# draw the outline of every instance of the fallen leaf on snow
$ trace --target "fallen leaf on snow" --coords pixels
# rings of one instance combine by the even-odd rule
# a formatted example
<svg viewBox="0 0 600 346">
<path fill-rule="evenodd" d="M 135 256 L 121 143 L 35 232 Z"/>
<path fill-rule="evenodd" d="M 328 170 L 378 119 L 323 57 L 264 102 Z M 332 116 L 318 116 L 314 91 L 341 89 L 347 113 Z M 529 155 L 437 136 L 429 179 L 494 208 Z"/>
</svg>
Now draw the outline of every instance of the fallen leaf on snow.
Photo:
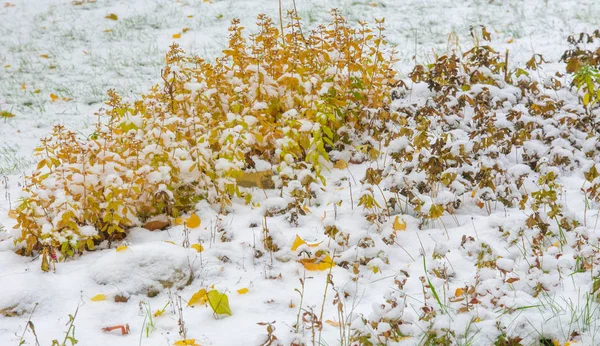
<svg viewBox="0 0 600 346">
<path fill-rule="evenodd" d="M 402 219 L 399 218 L 399 216 L 396 216 L 396 217 L 393 224 L 393 229 L 396 231 L 405 231 L 407 227 L 407 226 L 406 222 Z"/>
<path fill-rule="evenodd" d="M 231 316 L 232 314 L 229 304 L 227 295 L 225 293 L 221 293 L 216 290 L 210 290 L 207 294 L 209 304 L 215 313 L 218 315 L 226 314 Z"/>
<path fill-rule="evenodd" d="M 116 252 L 120 252 L 125 250 L 129 247 L 125 245 L 120 245 L 122 246 L 118 246 L 116 249 Z"/>
<path fill-rule="evenodd" d="M 207 293 L 206 289 L 201 289 L 193 295 L 192 296 L 188 302 L 187 306 L 192 306 L 198 303 L 201 304 L 205 304 L 207 301 Z"/>
<path fill-rule="evenodd" d="M 313 271 L 321 271 L 329 269 L 334 266 L 332 265 L 334 264 L 330 256 L 326 256 L 323 260 L 319 262 L 318 263 L 316 259 L 303 259 L 298 261 L 303 265 L 306 270 Z"/>
<path fill-rule="evenodd" d="M 347 161 L 343 160 L 339 160 L 334 164 L 334 168 L 339 169 L 344 169 L 348 167 L 348 165 Z"/>
<path fill-rule="evenodd" d="M 130 329 L 129 325 L 127 324 L 123 325 L 119 325 L 106 327 L 102 328 L 102 331 L 109 332 L 110 332 L 114 330 L 121 330 L 122 335 L 125 335 L 129 333 Z"/>
<path fill-rule="evenodd" d="M 93 297 L 89 299 L 92 301 L 102 301 L 106 300 L 106 296 L 103 294 L 98 294 Z"/>
<path fill-rule="evenodd" d="M 201 225 L 201 221 L 199 217 L 194 213 L 192 213 L 192 214 L 189 218 L 186 223 L 187 227 L 192 228 L 196 228 L 200 226 Z"/>
</svg>

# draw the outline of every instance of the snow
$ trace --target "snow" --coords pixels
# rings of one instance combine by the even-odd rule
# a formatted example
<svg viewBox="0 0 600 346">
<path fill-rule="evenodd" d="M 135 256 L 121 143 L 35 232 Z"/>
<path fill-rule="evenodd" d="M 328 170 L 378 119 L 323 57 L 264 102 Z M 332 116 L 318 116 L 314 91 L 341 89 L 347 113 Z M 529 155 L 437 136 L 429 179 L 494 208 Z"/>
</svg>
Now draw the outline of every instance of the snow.
<svg viewBox="0 0 600 346">
<path fill-rule="evenodd" d="M 288 246 L 270 255 L 256 253 L 266 227 L 277 244 L 291 244 L 297 235 L 317 247 L 303 245 L 297 250 L 314 253 L 329 246 L 339 251 L 338 264 L 374 257 L 355 271 L 335 265 L 324 306 L 323 320 L 338 320 L 333 288 L 340 290 L 347 317 L 401 317 L 406 323 L 400 326 L 402 332 L 413 335 L 398 344 L 419 345 L 423 326 L 438 330 L 450 327 L 463 342 L 470 336 L 474 345 L 491 345 L 498 334 L 496 320 L 512 335 L 521 335 L 532 345 L 541 332 L 564 343 L 575 329 L 583 334 L 577 345 L 598 345 L 598 310 L 593 310 L 590 325 L 570 318 L 585 313 L 586 295 L 599 273 L 578 273 L 576 256 L 593 259 L 598 249 L 599 230 L 593 227 L 597 214 L 586 210 L 580 190 L 585 181 L 575 173 L 562 176 L 562 196 L 575 216 L 587 222 L 575 231 L 588 239 L 578 253 L 562 251 L 563 244 L 540 244 L 545 253 L 536 257 L 522 257 L 519 230 L 526 218 L 519 209 L 494 208 L 490 214 L 470 208 L 419 229 L 420 221 L 409 215 L 399 215 L 407 223 L 407 231 L 394 231 L 388 219 L 381 234 L 396 234 L 393 252 L 387 249 L 357 203 L 366 166 L 351 164 L 348 169 L 327 171 L 327 192 L 311 202 L 296 228 L 282 215 L 270 216 L 263 226 L 264 210 L 276 212 L 294 201 L 276 190 L 255 193 L 259 207 L 252 208 L 237 200 L 229 214 L 218 213 L 218 208 L 201 201 L 195 209 L 203 224 L 189 231 L 189 242 L 203 245 L 202 253 L 182 246 L 186 235 L 182 225 L 153 233 L 137 227 L 124 240 L 114 244 L 103 243 L 97 250 L 56 265 L 56 272 L 42 273 L 39 258 L 22 257 L 14 253 L 15 221 L 7 213 L 16 207 L 25 175 L 36 166 L 32 151 L 57 122 L 76 131 L 84 138 L 94 133 L 95 112 L 102 108 L 109 88 L 135 101 L 155 83 L 159 83 L 166 50 L 175 40 L 188 52 L 212 61 L 226 45 L 230 19 L 240 17 L 243 25 L 253 31 L 256 14 L 264 12 L 277 19 L 278 1 L 245 0 L 182 1 L 148 0 L 102 0 L 77 6 L 62 0 L 12 0 L 0 6 L 0 110 L 11 110 L 17 117 L 0 121 L 0 224 L 7 230 L 0 230 L 0 311 L 8 308 L 18 316 L 0 315 L 0 345 L 18 345 L 23 331 L 26 344 L 35 345 L 34 335 L 25 328 L 30 317 L 41 345 L 49 345 L 53 339 L 63 340 L 69 315 L 77 311 L 75 336 L 82 345 L 172 345 L 183 338 L 179 335 L 178 316 L 171 303 L 179 296 L 186 301 L 199 289 L 212 287 L 228 294 L 233 316 L 216 318 L 207 306 L 183 307 L 188 336 L 202 345 L 243 345 L 266 340 L 266 328 L 256 323 L 277 321 L 275 334 L 287 346 L 295 337 L 311 344 L 310 329 L 296 334 L 293 327 L 300 307 L 320 313 L 328 272 L 305 272 L 296 259 L 298 254 Z M 444 54 L 448 51 L 448 33 L 457 32 L 461 46 L 469 46 L 469 25 L 485 24 L 494 36 L 494 48 L 511 50 L 510 64 L 524 63 L 535 53 L 543 54 L 545 59 L 556 63 L 567 46 L 566 35 L 596 29 L 600 24 L 600 2 L 592 0 L 472 1 L 440 0 L 318 1 L 296 0 L 299 13 L 309 27 L 326 21 L 329 8 L 338 7 L 351 22 L 386 17 L 386 38 L 398 47 L 400 60 L 397 67 L 404 75 L 417 63 L 430 62 L 433 52 Z M 446 305 L 457 287 L 475 286 L 480 300 L 496 301 L 507 310 L 487 309 L 439 316 L 431 327 L 420 319 L 424 295 L 420 277 L 428 275 Z M 526 149 L 541 158 L 550 154 L 576 159 L 580 154 L 566 148 L 564 139 L 556 138 L 553 149 L 537 141 L 527 142 Z M 418 84 L 392 106 L 426 102 L 432 95 L 425 85 Z M 167 305 L 165 314 L 154 318 L 156 330 L 147 337 L 141 303 L 149 303 L 153 312 Z M 347 245 L 336 245 L 323 233 L 328 225 L 349 236 Z M 323 324 L 323 342 L 332 346 L 339 343 L 339 328 Z M 492 98 L 514 101 L 519 90 L 490 88 Z M 512 162 L 506 168 L 514 177 L 528 175 L 533 169 L 521 162 Z M 408 139 L 400 138 L 389 143 L 388 153 L 412 149 Z M 416 170 L 407 176 L 396 174 L 394 184 L 408 180 L 422 182 L 427 177 Z M 101 328 L 128 323 L 131 334 L 105 333 Z M 184 86 L 191 92 L 212 95 L 203 83 L 191 81 Z M 169 171 L 148 173 L 149 181 L 168 181 Z M 480 269 L 475 264 L 478 254 L 496 264 Z M 109 165 L 102 179 L 114 180 L 117 167 Z M 588 138 L 582 151 L 598 148 L 597 138 Z M 436 198 L 437 202 L 451 201 L 455 196 L 446 190 Z M 372 328 L 355 318 L 348 321 L 358 330 Z M 126 121 L 139 127 L 142 117 L 128 114 Z M 256 170 L 271 170 L 270 163 L 256 160 Z M 446 268 L 451 287 L 435 275 Z M 301 131 L 314 131 L 314 124 L 301 120 Z M 380 334 L 394 327 L 386 321 L 377 326 Z M 189 168 L 184 152 L 179 154 L 181 170 Z M 84 236 L 98 233 L 92 226 L 79 229 Z M 455 149 L 460 143 L 472 148 L 467 138 L 454 138 Z M 302 307 L 298 293 L 301 277 L 305 283 Z M 465 187 L 456 180 L 451 187 L 460 195 Z M 496 122 L 497 126 L 509 126 L 504 114 Z M 545 290 L 536 297 L 533 289 L 540 282 Z M 97 293 L 106 295 L 106 301 L 90 301 Z M 249 126 L 258 121 L 254 116 L 242 117 Z M 231 167 L 230 161 L 220 160 L 219 169 Z M 172 37 L 185 27 L 190 29 L 178 39 Z M 255 103 L 252 110 L 266 109 L 267 104 Z M 110 13 L 118 14 L 117 22 L 104 18 Z M 375 188 L 375 197 L 382 206 L 386 204 Z M 282 115 L 293 118 L 300 116 L 294 110 Z M 128 302 L 115 302 L 115 296 L 126 296 Z M 318 93 L 325 94 L 331 87 L 325 83 Z M 233 237 L 231 242 L 220 241 L 223 234 Z M 250 289 L 246 295 L 236 293 L 242 287 Z M 286 0 L 282 4 L 287 10 L 294 5 Z M 434 201 L 428 200 L 422 209 L 426 210 Z M 52 102 L 50 93 L 62 98 Z M 159 134 L 168 142 L 171 134 Z M 509 285 L 506 278 L 519 278 Z M 551 232 L 561 232 L 554 223 Z M 575 242 L 573 234 L 565 241 Z"/>
</svg>

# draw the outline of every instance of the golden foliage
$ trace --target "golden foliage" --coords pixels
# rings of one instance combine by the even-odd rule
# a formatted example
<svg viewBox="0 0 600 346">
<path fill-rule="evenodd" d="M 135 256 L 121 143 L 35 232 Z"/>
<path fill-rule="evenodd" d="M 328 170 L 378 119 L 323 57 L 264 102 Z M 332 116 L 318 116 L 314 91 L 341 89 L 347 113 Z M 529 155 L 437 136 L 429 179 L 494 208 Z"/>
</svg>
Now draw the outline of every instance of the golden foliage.
<svg viewBox="0 0 600 346">
<path fill-rule="evenodd" d="M 167 54 L 161 85 L 156 85 L 138 101 L 126 104 L 114 91 L 109 91 L 108 107 L 100 116 L 94 132 L 89 138 L 81 140 L 75 133 L 58 124 L 36 150 L 40 162 L 24 188 L 26 194 L 17 210 L 18 227 L 22 229 L 19 253 L 27 255 L 38 252 L 46 245 L 57 251 L 61 258 L 73 256 L 102 242 L 122 239 L 127 229 L 160 214 L 175 218 L 191 211 L 201 198 L 226 208 L 236 196 L 250 201 L 251 197 L 241 189 L 249 176 L 261 188 L 274 187 L 268 182 L 271 172 L 257 174 L 255 166 L 269 164 L 274 173 L 286 168 L 307 168 L 319 179 L 329 151 L 341 148 L 365 137 L 380 139 L 386 135 L 386 123 L 392 117 L 385 106 L 390 102 L 391 89 L 397 81 L 393 67 L 395 53 L 386 47 L 381 20 L 374 29 L 361 22 L 353 29 L 337 11 L 332 11 L 332 23 L 304 33 L 294 13 L 289 13 L 290 23 L 282 34 L 268 16 L 258 15 L 258 33 L 245 37 L 239 20 L 232 20 L 228 47 L 213 64 L 195 56 L 187 56 L 175 43 Z"/>
</svg>

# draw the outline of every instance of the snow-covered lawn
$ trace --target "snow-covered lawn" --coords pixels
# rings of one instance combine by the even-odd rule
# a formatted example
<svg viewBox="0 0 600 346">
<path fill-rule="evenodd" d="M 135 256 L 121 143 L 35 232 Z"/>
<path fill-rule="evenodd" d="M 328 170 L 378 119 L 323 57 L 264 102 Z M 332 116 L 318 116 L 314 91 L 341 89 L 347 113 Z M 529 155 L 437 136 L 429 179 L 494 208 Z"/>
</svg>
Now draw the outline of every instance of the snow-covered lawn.
<svg viewBox="0 0 600 346">
<path fill-rule="evenodd" d="M 591 291 L 599 276 L 597 268 L 579 272 L 572 253 L 557 245 L 546 247 L 534 279 L 526 253 L 532 244 L 519 243 L 517 236 L 502 236 L 502 232 L 517 232 L 529 216 L 522 209 L 497 207 L 488 212 L 471 206 L 423 226 L 420 220 L 408 214 L 397 216 L 405 225 L 394 225 L 395 217 L 387 218 L 381 225 L 385 233 L 397 228 L 396 244 L 385 246 L 357 203 L 367 164 L 354 164 L 325 173 L 328 182 L 295 225 L 282 215 L 267 218 L 267 226 L 273 239 L 288 246 L 272 255 L 256 253 L 261 241 L 265 210 L 288 204 L 278 191 L 254 191 L 256 209 L 236 202 L 228 215 L 219 214 L 216 207 L 200 201 L 196 211 L 202 224 L 189 232 L 190 243 L 203 244 L 204 252 L 180 246 L 186 236 L 182 225 L 155 232 L 133 228 L 123 242 L 57 264 L 56 272 L 45 273 L 40 270 L 40 258 L 23 257 L 14 253 L 15 221 L 8 212 L 16 207 L 25 178 L 36 166 L 31 152 L 58 122 L 87 138 L 110 88 L 134 101 L 159 80 L 166 50 L 175 41 L 187 52 L 212 60 L 227 45 L 227 28 L 232 18 L 238 18 L 251 32 L 259 12 L 278 18 L 278 1 L 244 0 L 99 0 L 80 4 L 65 0 L 14 0 L 0 4 L 0 111 L 8 111 L 16 116 L 0 120 L 0 237 L 0 345 L 36 344 L 49 345 L 56 338 L 61 346 L 72 315 L 78 345 L 172 345 L 183 338 L 180 321 L 185 322 L 186 336 L 201 345 L 265 345 L 268 323 L 273 323 L 275 334 L 286 346 L 299 339 L 309 345 L 320 338 L 322 345 L 340 345 L 340 332 L 349 332 L 350 325 L 339 325 L 338 300 L 344 302 L 341 316 L 358 329 L 361 314 L 370 321 L 401 313 L 405 337 L 396 339 L 397 344 L 421 345 L 428 330 L 447 331 L 451 342 L 464 345 L 491 345 L 502 332 L 523 338 L 523 345 L 537 345 L 542 338 L 585 345 L 600 345 L 600 304 Z M 434 61 L 434 53 L 446 53 L 451 46 L 472 47 L 469 26 L 485 25 L 493 36 L 493 47 L 499 51 L 510 50 L 510 65 L 524 64 L 534 54 L 542 54 L 549 63 L 538 79 L 553 76 L 562 53 L 568 48 L 567 35 L 600 28 L 600 2 L 592 0 L 500 1 L 461 0 L 297 1 L 281 0 L 284 10 L 296 7 L 306 26 L 313 27 L 329 19 L 328 10 L 336 7 L 351 22 L 385 17 L 386 38 L 398 48 L 400 61 L 396 67 L 404 79 L 415 65 Z M 562 174 L 560 199 L 570 216 L 583 221 L 589 242 L 582 252 L 598 253 L 598 205 L 586 205 L 580 190 L 584 183 L 582 171 Z M 362 266 L 336 266 L 330 271 L 307 271 L 296 261 L 297 251 L 327 249 L 329 243 L 323 229 L 331 224 L 349 234 L 354 253 L 346 251 L 335 261 L 339 264 L 365 257 L 372 259 Z M 210 307 L 200 304 L 187 307 L 187 301 L 200 289 L 217 289 L 228 294 L 232 316 L 215 316 Z M 499 299 L 493 303 L 502 308 L 469 308 L 472 286 Z M 433 325 L 419 318 L 427 315 L 425 299 L 440 312 Z M 477 252 L 495 262 L 495 268 L 476 268 Z M 297 236 L 317 246 L 290 249 Z M 102 328 L 127 324 L 131 331 L 126 335 Z M 543 293 L 533 297 L 531 283 L 543 283 Z M 428 95 L 426 88 L 415 87 L 414 100 Z M 311 316 L 322 317 L 322 328 L 310 324 Z M 373 235 L 375 246 L 355 246 Z M 397 298 L 398 307 L 390 307 L 389 301 Z M 507 280 L 507 272 L 520 281 Z M 220 241 L 224 233 L 231 241 Z M 484 253 L 482 243 L 491 249 Z"/>
</svg>

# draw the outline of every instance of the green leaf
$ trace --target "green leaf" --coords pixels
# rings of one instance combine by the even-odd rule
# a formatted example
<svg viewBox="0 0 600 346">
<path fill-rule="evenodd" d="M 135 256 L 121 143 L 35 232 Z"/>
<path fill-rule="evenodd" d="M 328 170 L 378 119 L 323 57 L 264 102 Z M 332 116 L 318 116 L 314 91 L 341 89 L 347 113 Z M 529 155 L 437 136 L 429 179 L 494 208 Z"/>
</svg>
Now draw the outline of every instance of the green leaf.
<svg viewBox="0 0 600 346">
<path fill-rule="evenodd" d="M 323 126 L 322 128 L 324 133 L 325 133 L 328 138 L 333 138 L 333 134 L 332 130 L 328 127 L 327 126 Z"/>
<path fill-rule="evenodd" d="M 217 315 L 225 314 L 231 316 L 232 314 L 229 304 L 227 295 L 216 290 L 212 290 L 207 293 L 208 302 L 210 306 Z"/>
</svg>

